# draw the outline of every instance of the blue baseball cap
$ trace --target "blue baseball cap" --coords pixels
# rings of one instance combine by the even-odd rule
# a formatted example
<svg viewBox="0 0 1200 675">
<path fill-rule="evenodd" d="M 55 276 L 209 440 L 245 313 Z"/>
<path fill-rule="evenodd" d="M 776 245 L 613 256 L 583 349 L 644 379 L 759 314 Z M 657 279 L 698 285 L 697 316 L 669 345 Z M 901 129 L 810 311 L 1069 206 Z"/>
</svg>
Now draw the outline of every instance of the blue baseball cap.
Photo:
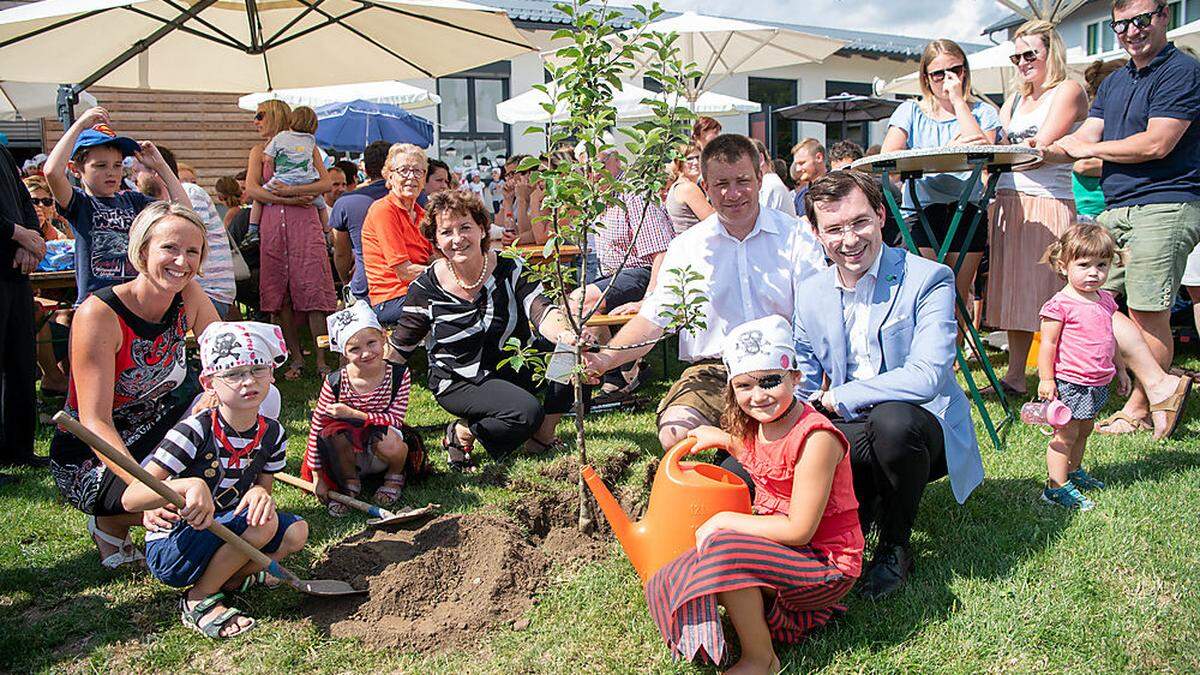
<svg viewBox="0 0 1200 675">
<path fill-rule="evenodd" d="M 82 149 L 106 145 L 110 145 L 118 149 L 124 157 L 132 156 L 140 150 L 139 144 L 129 137 L 119 136 L 107 124 L 99 124 L 80 133 L 73 147 L 72 156 Z"/>
</svg>

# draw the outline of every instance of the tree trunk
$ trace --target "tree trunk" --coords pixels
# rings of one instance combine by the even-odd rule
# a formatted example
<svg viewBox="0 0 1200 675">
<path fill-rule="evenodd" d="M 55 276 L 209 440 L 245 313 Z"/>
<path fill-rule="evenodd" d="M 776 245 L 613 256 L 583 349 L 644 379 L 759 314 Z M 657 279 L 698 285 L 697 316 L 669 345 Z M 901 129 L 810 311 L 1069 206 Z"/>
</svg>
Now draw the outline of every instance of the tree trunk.
<svg viewBox="0 0 1200 675">
<path fill-rule="evenodd" d="M 584 416 L 585 410 L 584 389 L 581 377 L 577 374 L 572 380 L 574 391 L 574 404 L 576 439 L 579 456 L 579 463 L 580 469 L 588 464 L 585 440 Z M 582 472 L 578 478 L 579 503 L 578 526 L 582 532 L 588 533 L 594 530 L 596 525 L 592 505 L 592 498 L 583 480 Z M 582 363 L 583 357 L 583 348 L 581 344 L 575 346 L 575 352 L 577 363 Z"/>
</svg>

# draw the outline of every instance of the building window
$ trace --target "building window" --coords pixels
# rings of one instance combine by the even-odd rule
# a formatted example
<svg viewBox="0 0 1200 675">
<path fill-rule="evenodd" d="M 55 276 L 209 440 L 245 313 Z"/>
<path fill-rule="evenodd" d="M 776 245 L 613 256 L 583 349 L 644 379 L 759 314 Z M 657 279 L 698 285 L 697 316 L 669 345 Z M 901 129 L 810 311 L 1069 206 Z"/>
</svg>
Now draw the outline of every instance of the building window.
<svg viewBox="0 0 1200 675">
<path fill-rule="evenodd" d="M 464 172 L 498 165 L 509 155 L 511 146 L 511 128 L 496 117 L 496 105 L 509 97 L 509 82 L 506 62 L 451 77 L 439 78 L 437 82 L 438 94 L 443 100 L 439 108 L 439 139 L 438 156 L 457 170 Z"/>
<path fill-rule="evenodd" d="M 1086 25 L 1086 51 L 1088 56 L 1112 51 L 1116 46 L 1116 37 L 1112 30 L 1110 19 L 1103 19 Z"/>
<path fill-rule="evenodd" d="M 795 122 L 775 118 L 772 110 L 797 104 L 797 85 L 795 80 L 786 79 L 749 77 L 748 82 L 748 99 L 762 105 L 762 112 L 750 114 L 750 135 L 763 141 L 767 146 L 773 157 L 787 156 L 798 139 L 797 126 Z"/>
<path fill-rule="evenodd" d="M 826 124 L 826 148 L 838 141 L 844 139 L 853 141 L 865 149 L 870 146 L 870 124 L 865 122 L 848 122 L 844 126 L 838 121 L 832 121 Z M 838 81 L 826 81 L 825 94 L 827 98 L 845 93 L 854 95 L 873 96 L 873 86 L 869 83 Z"/>
</svg>

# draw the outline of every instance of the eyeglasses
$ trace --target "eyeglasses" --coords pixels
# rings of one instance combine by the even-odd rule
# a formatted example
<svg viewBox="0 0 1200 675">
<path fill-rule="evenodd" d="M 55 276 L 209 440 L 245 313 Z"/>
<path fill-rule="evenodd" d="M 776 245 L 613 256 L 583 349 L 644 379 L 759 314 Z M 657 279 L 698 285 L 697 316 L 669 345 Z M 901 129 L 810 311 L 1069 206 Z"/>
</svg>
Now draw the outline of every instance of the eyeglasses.
<svg viewBox="0 0 1200 675">
<path fill-rule="evenodd" d="M 265 379 L 272 371 L 271 366 L 261 365 L 230 368 L 213 376 L 229 384 L 237 384 L 249 379 L 258 380 Z"/>
<path fill-rule="evenodd" d="M 875 222 L 864 219 L 846 226 L 835 226 L 825 230 L 819 230 L 822 237 L 837 241 L 843 240 L 848 232 L 853 231 L 858 237 L 863 237 L 870 233 L 876 226 Z"/>
<path fill-rule="evenodd" d="M 1008 56 L 1014 66 L 1019 66 L 1022 60 L 1026 63 L 1032 63 L 1039 58 L 1039 53 L 1035 50 L 1030 50 L 1023 52 Z"/>
<path fill-rule="evenodd" d="M 257 121 L 262 121 L 265 117 L 265 112 L 261 111 L 255 113 L 254 120 Z"/>
<path fill-rule="evenodd" d="M 943 69 L 934 71 L 928 71 L 927 75 L 930 80 L 935 82 L 939 82 L 943 81 L 947 73 L 952 73 L 958 77 L 962 77 L 965 71 L 965 67 L 962 63 L 958 65 Z"/>
<path fill-rule="evenodd" d="M 1152 24 L 1154 17 L 1164 14 L 1165 6 L 1159 6 L 1154 10 L 1136 15 L 1127 19 L 1113 20 L 1110 24 L 1111 29 L 1115 34 L 1120 35 L 1124 34 L 1131 25 L 1143 30 Z"/>
<path fill-rule="evenodd" d="M 392 169 L 392 173 L 401 177 L 411 177 L 424 176 L 427 172 L 426 168 L 402 166 Z"/>
<path fill-rule="evenodd" d="M 45 198 L 31 198 L 31 200 L 35 205 L 39 205 L 45 207 L 51 207 L 54 203 L 54 199 L 50 197 Z"/>
</svg>

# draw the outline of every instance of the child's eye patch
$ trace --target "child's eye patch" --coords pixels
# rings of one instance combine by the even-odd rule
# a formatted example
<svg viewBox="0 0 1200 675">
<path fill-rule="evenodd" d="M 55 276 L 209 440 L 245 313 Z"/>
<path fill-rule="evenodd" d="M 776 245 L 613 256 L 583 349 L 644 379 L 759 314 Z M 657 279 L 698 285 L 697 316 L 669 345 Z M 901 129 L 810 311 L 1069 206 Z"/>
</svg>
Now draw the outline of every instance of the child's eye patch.
<svg viewBox="0 0 1200 675">
<path fill-rule="evenodd" d="M 778 373 L 762 376 L 757 381 L 760 388 L 767 389 L 772 389 L 779 386 L 783 380 L 783 375 Z"/>
</svg>

